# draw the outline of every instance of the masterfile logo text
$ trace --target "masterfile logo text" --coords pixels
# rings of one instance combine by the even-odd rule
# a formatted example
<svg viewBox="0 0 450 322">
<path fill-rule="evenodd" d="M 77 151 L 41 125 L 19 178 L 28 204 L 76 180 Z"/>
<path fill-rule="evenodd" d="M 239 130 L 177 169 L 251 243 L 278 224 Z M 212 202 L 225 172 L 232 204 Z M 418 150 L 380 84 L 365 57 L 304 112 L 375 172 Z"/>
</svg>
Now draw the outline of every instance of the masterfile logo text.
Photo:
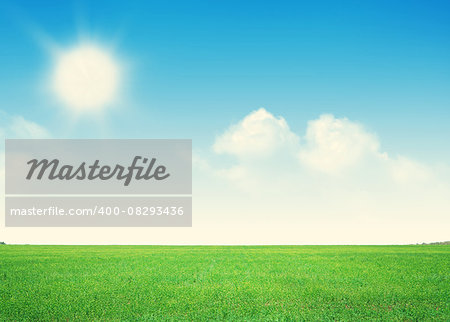
<svg viewBox="0 0 450 322">
<path fill-rule="evenodd" d="M 95 226 L 99 227 L 110 226 L 191 226 L 192 200 L 192 140 L 153 140 L 149 139 L 131 140 L 47 140 L 6 140 L 6 226 Z"/>
<path fill-rule="evenodd" d="M 117 164 L 113 167 L 106 165 L 102 166 L 98 164 L 101 162 L 97 160 L 91 165 L 86 166 L 86 162 L 82 162 L 77 168 L 71 165 L 64 165 L 60 166 L 60 161 L 57 159 L 50 160 L 46 159 L 41 160 L 33 159 L 28 162 L 30 169 L 27 176 L 27 180 L 31 180 L 37 171 L 36 179 L 41 180 L 46 173 L 49 180 L 70 180 L 74 179 L 79 180 L 109 180 L 112 178 L 119 180 L 123 180 L 125 186 L 128 186 L 133 178 L 137 180 L 163 180 L 171 176 L 166 171 L 165 165 L 157 165 L 155 168 L 156 158 L 149 159 L 141 156 L 135 156 L 131 165 L 127 167 L 122 165 Z M 143 166 L 138 166 L 140 160 Z"/>
</svg>

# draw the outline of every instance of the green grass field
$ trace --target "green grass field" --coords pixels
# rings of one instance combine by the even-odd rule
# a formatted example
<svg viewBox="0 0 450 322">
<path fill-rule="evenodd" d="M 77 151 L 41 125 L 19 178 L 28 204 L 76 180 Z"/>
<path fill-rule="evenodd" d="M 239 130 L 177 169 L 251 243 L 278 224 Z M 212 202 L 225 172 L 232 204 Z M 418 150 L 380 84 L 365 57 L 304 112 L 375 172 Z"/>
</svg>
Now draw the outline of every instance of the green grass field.
<svg viewBox="0 0 450 322">
<path fill-rule="evenodd" d="M 363 319 L 396 320 L 450 320 L 449 300 L 450 296 L 450 246 L 243 246 L 235 247 L 219 246 L 28 246 L 0 245 L 0 320 L 88 320 L 97 319 L 210 320 L 359 320 Z"/>
</svg>

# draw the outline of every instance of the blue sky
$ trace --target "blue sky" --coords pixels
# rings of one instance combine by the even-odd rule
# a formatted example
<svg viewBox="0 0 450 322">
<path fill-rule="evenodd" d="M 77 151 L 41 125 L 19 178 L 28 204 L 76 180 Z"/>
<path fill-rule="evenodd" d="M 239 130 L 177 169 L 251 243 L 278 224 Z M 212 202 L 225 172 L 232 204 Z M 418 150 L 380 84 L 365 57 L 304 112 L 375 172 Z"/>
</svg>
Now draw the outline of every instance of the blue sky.
<svg viewBox="0 0 450 322">
<path fill-rule="evenodd" d="M 268 184 L 252 180 L 262 175 L 254 169 L 266 169 L 262 161 L 270 151 L 298 149 L 296 139 L 304 145 L 300 157 L 303 167 L 312 166 L 300 174 L 301 180 L 324 180 L 326 186 L 332 186 L 342 179 L 315 178 L 314 170 L 330 174 L 360 158 L 385 162 L 380 173 L 395 169 L 395 180 L 413 172 L 413 178 L 447 177 L 450 158 L 450 3 L 446 1 L 276 1 L 188 1 L 65 1 L 3 1 L 0 5 L 0 85 L 1 109 L 5 118 L 16 116 L 37 124 L 54 138 L 192 138 L 194 150 L 209 174 L 193 175 L 199 183 L 198 195 L 199 205 L 215 184 L 232 198 L 233 192 L 225 191 L 216 176 L 226 175 L 234 180 L 244 173 L 244 190 L 250 186 Z M 125 68 L 121 82 L 121 98 L 99 117 L 87 115 L 75 118 L 57 102 L 46 87 L 55 62 L 49 47 L 65 49 L 78 45 L 84 39 L 109 49 Z M 434 196 L 450 191 L 447 182 L 432 181 L 419 183 L 414 193 L 397 187 L 388 199 L 381 199 L 378 188 L 392 183 L 357 174 L 357 165 L 351 165 L 356 172 L 340 183 L 373 192 L 375 204 L 397 197 L 403 201 L 389 209 L 399 209 L 428 190 L 429 185 L 443 187 Z M 345 129 L 337 135 L 346 150 L 353 144 L 358 148 L 350 150 L 353 160 L 331 153 L 338 161 L 333 165 L 322 162 L 330 147 L 324 146 L 318 137 L 322 125 L 327 136 L 338 128 Z M 287 141 L 251 156 L 241 152 L 252 145 L 245 123 L 260 134 L 260 141 L 283 137 Z M 442 220 L 441 214 L 448 213 L 448 203 L 443 199 L 425 199 L 438 210 L 434 223 Z M 334 190 L 325 192 L 334 198 L 353 198 Z M 306 208 L 315 213 L 331 213 L 329 209 L 315 209 L 311 202 Z M 362 227 L 352 241 L 362 241 L 366 228 Z M 381 242 L 414 241 L 413 237 L 405 235 L 404 239 L 388 239 Z M 236 195 L 236 202 L 251 208 L 251 203 Z M 231 134 L 242 135 L 242 142 L 234 142 Z M 375 218 L 384 211 L 377 209 L 370 218 Z M 209 211 L 204 202 L 199 212 Z M 221 169 L 232 164 L 238 160 L 234 168 Z M 418 220 L 411 232 L 422 224 Z M 398 217 L 399 228 L 404 217 Z M 369 180 L 373 186 L 363 186 Z M 375 237 L 368 242 L 381 241 Z"/>
<path fill-rule="evenodd" d="M 131 65 L 126 92 L 131 108 L 106 116 L 110 132 L 119 132 L 126 136 L 192 137 L 199 148 L 211 145 L 215 135 L 256 108 L 265 107 L 276 115 L 283 115 L 294 130 L 303 131 L 306 121 L 324 112 L 359 120 L 379 135 L 385 149 L 435 161 L 450 155 L 443 147 L 450 136 L 450 40 L 450 6 L 448 2 L 336 1 L 266 3 L 233 1 L 219 2 L 134 2 L 130 4 L 107 1 L 83 2 L 23 1 L 19 2 L 2 2 L 0 26 L 2 68 L 0 93 L 2 98 L 2 109 L 14 114 L 21 114 L 58 132 L 55 122 L 62 122 L 39 90 L 39 84 L 51 63 L 49 55 L 31 34 L 38 29 L 62 47 L 75 44 L 81 35 L 86 35 L 103 44 L 114 46 L 116 54 Z M 84 131 L 93 125 L 87 120 L 77 126 Z M 137 118 L 130 111 L 145 117 Z M 102 135 L 93 131 L 89 135 Z"/>
</svg>

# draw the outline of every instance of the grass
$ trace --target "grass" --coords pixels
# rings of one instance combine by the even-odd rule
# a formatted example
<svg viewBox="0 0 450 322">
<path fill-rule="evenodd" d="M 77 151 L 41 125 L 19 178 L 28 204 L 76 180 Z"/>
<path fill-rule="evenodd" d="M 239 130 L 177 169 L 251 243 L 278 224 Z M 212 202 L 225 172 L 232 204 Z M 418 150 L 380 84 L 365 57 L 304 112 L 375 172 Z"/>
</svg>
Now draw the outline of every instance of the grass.
<svg viewBox="0 0 450 322">
<path fill-rule="evenodd" d="M 158 320 L 382 320 L 450 320 L 449 302 L 450 294 L 449 272 L 450 262 L 450 246 L 415 245 L 411 246 L 187 246 L 34 246 L 0 245 L 0 320 L 111 320 L 151 319 Z"/>
</svg>

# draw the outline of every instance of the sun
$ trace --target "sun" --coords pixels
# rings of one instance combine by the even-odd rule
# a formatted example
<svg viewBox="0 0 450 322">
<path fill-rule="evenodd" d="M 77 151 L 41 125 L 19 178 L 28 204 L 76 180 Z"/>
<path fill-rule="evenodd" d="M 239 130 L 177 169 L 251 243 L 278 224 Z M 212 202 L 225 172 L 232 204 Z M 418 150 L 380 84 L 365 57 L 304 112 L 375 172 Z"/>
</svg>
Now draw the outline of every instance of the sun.
<svg viewBox="0 0 450 322">
<path fill-rule="evenodd" d="M 87 112 L 100 111 L 113 103 L 117 97 L 117 93 L 119 85 L 120 70 L 119 65 L 112 55 L 106 50 L 98 46 L 90 44 L 80 45 L 69 50 L 62 52 L 57 56 L 52 77 L 52 86 L 53 90 L 62 103 L 75 112 Z"/>
</svg>

